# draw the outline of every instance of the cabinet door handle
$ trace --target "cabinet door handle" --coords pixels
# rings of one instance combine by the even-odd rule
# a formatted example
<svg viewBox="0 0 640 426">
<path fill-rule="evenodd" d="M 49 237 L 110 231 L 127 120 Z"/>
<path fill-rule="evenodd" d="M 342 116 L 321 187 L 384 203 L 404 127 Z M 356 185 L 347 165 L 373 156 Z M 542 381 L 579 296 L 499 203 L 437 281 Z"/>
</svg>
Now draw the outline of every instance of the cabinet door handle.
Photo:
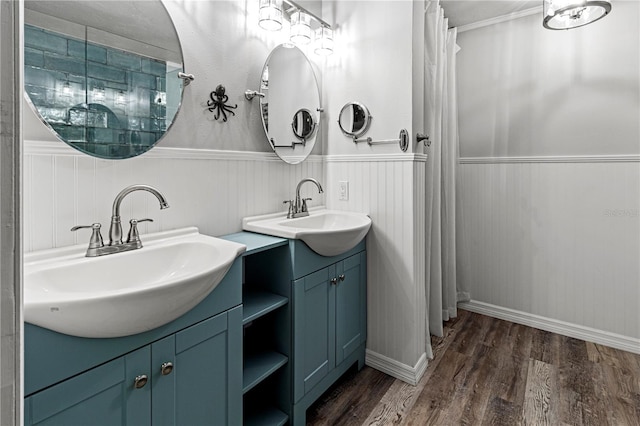
<svg viewBox="0 0 640 426">
<path fill-rule="evenodd" d="M 168 375 L 172 372 L 173 368 L 173 366 L 172 362 L 164 362 L 161 366 L 161 374 L 165 376 Z"/>
<path fill-rule="evenodd" d="M 140 389 L 144 387 L 147 383 L 148 379 L 147 375 L 146 375 L 142 374 L 144 375 L 139 375 L 135 377 L 134 382 L 134 388 L 136 389 Z"/>
<path fill-rule="evenodd" d="M 340 281 L 344 281 L 345 280 L 345 276 L 346 275 L 343 274 L 339 275 L 339 279 Z"/>
<path fill-rule="evenodd" d="M 336 279 L 338 278 L 332 278 L 330 281 L 331 285 L 336 285 L 338 280 Z"/>
</svg>

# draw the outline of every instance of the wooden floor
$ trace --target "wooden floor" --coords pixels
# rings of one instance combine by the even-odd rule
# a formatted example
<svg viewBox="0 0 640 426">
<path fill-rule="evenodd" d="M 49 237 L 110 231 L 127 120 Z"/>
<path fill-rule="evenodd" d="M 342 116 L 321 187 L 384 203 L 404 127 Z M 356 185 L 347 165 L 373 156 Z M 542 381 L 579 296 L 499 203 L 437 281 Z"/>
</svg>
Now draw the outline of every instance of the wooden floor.
<svg viewBox="0 0 640 426">
<path fill-rule="evenodd" d="M 465 311 L 460 310 L 456 319 L 446 322 L 444 338 L 432 338 L 435 359 L 430 361 L 425 374 L 417 386 L 411 386 L 368 367 L 359 372 L 350 371 L 306 412 L 309 425 L 575 425 L 640 425 L 640 355 L 629 353 Z"/>
</svg>

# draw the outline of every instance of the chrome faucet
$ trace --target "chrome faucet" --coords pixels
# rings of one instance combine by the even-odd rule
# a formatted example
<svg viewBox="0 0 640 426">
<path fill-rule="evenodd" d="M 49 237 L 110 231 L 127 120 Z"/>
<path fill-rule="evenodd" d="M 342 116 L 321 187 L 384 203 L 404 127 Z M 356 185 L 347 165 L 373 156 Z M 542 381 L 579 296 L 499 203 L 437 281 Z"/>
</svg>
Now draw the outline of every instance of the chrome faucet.
<svg viewBox="0 0 640 426">
<path fill-rule="evenodd" d="M 314 183 L 317 187 L 319 193 L 324 193 L 323 189 L 320 183 L 316 179 L 310 178 L 304 178 L 297 184 L 295 201 L 288 200 L 283 203 L 290 203 L 287 218 L 294 218 L 307 216 L 309 215 L 306 201 L 311 200 L 311 198 L 306 198 L 302 199 L 300 195 L 300 189 L 303 183 L 308 182 Z"/>
<path fill-rule="evenodd" d="M 96 223 L 89 226 L 74 226 L 71 231 L 87 228 L 92 229 L 92 233 L 88 249 L 87 248 L 86 257 L 93 257 L 133 250 L 141 248 L 142 244 L 139 237 L 137 226 L 138 223 L 147 221 L 152 222 L 154 221 L 148 218 L 142 219 L 130 219 L 130 228 L 126 242 L 122 242 L 122 230 L 120 214 L 120 205 L 126 195 L 132 192 L 140 190 L 148 191 L 157 197 L 160 203 L 160 209 L 164 209 L 170 207 L 162 194 L 156 189 L 148 185 L 137 184 L 124 188 L 115 198 L 112 210 L 111 224 L 109 232 L 109 243 L 104 245 L 100 230 L 102 224 Z"/>
<path fill-rule="evenodd" d="M 122 237 L 122 231 L 120 213 L 120 204 L 126 196 L 132 192 L 140 190 L 148 191 L 149 192 L 156 196 L 160 204 L 160 209 L 165 209 L 169 207 L 168 203 L 162 194 L 152 186 L 140 184 L 125 187 L 116 197 L 113 204 L 112 211 L 111 223 L 109 231 L 109 246 L 113 246 L 123 244 Z M 141 220 L 136 221 L 140 222 Z"/>
</svg>

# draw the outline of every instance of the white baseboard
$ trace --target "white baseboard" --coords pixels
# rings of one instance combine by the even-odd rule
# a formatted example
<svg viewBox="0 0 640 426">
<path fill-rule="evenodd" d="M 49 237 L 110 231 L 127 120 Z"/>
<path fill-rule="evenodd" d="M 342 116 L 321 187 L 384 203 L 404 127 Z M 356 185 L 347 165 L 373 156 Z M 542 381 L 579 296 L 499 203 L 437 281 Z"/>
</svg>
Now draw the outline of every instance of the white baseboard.
<svg viewBox="0 0 640 426">
<path fill-rule="evenodd" d="M 640 354 L 640 339 L 635 338 L 592 328 L 532 314 L 477 301 L 471 300 L 471 301 L 457 304 L 459 308 L 496 318 L 505 320 L 562 335 L 587 341 L 638 354 Z"/>
<path fill-rule="evenodd" d="M 373 368 L 414 386 L 418 383 L 425 371 L 427 366 L 427 360 L 426 353 L 423 353 L 414 367 L 402 363 L 367 349 L 365 357 L 365 364 Z"/>
</svg>

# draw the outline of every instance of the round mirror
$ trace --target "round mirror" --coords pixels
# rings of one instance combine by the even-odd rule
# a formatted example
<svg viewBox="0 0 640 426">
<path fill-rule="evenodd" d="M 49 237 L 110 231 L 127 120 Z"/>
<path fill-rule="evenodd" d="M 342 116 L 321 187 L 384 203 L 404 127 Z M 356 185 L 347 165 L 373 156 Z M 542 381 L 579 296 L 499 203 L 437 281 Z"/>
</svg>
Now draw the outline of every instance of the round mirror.
<svg viewBox="0 0 640 426">
<path fill-rule="evenodd" d="M 281 45 L 275 48 L 268 57 L 264 66 L 260 83 L 260 106 L 263 125 L 267 138 L 275 152 L 283 161 L 292 164 L 297 164 L 306 159 L 314 147 L 317 135 L 316 129 L 319 123 L 320 95 L 314 71 L 309 61 L 302 51 L 296 47 L 288 47 Z"/>
<path fill-rule="evenodd" d="M 372 116 L 370 114 L 368 109 L 362 104 L 358 102 L 350 102 L 344 106 L 340 112 L 338 122 L 340 128 L 345 135 L 351 136 L 357 138 L 364 134 L 367 131 L 371 121 Z"/>
<path fill-rule="evenodd" d="M 296 137 L 301 140 L 306 140 L 313 136 L 316 128 L 316 124 L 313 117 L 312 113 L 307 109 L 299 109 L 295 114 L 293 118 L 292 125 L 293 132 Z"/>
<path fill-rule="evenodd" d="M 160 0 L 134 2 L 82 0 L 63 1 L 51 0 L 25 0 L 24 52 L 24 88 L 29 103 L 38 116 L 56 136 L 78 150 L 96 157 L 116 159 L 133 157 L 151 149 L 169 129 L 175 118 L 182 99 L 183 80 L 177 77 L 183 69 L 182 51 L 176 31 L 166 9 Z"/>
</svg>

